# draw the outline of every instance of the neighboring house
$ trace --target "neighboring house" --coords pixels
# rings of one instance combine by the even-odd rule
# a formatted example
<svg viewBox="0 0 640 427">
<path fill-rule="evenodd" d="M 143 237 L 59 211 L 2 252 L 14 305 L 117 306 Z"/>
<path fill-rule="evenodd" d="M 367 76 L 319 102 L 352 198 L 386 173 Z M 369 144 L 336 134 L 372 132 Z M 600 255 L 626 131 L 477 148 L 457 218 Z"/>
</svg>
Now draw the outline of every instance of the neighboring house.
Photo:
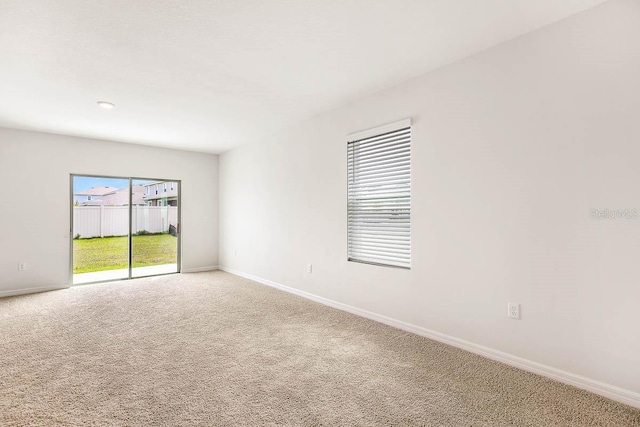
<svg viewBox="0 0 640 427">
<path fill-rule="evenodd" d="M 104 196 L 119 190 L 115 187 L 103 186 L 98 187 L 93 187 L 87 190 L 84 190 L 74 194 L 74 204 L 84 204 L 91 201 L 98 200 Z"/>
<path fill-rule="evenodd" d="M 158 181 L 143 185 L 145 188 L 144 199 L 149 206 L 177 206 L 178 202 L 178 182 Z"/>
<path fill-rule="evenodd" d="M 108 206 L 129 206 L 129 188 L 126 187 L 109 193 L 81 204 L 85 206 L 97 206 L 101 205 Z M 145 192 L 145 185 L 132 185 L 132 205 L 145 205 L 146 203 L 143 197 Z"/>
</svg>

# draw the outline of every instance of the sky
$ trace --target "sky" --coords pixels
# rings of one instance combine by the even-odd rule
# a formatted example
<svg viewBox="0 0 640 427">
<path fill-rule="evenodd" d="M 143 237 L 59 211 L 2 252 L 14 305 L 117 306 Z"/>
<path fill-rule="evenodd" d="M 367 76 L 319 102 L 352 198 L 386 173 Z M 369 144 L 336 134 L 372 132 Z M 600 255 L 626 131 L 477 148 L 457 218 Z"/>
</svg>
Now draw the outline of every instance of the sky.
<svg viewBox="0 0 640 427">
<path fill-rule="evenodd" d="M 74 184 L 73 192 L 75 193 L 89 189 L 93 187 L 107 186 L 114 187 L 118 189 L 127 188 L 128 186 L 128 179 L 114 178 L 91 177 L 87 176 L 74 176 L 73 186 Z M 133 184 L 145 184 L 151 182 L 150 180 L 134 180 Z"/>
</svg>

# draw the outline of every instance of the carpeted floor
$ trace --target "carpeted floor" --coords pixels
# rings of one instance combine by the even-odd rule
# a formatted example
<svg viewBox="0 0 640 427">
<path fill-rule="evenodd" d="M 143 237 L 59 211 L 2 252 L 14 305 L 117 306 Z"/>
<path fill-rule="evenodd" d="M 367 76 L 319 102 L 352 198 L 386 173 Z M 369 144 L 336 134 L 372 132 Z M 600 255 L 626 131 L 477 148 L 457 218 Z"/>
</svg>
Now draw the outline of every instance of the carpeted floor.
<svg viewBox="0 0 640 427">
<path fill-rule="evenodd" d="M 268 425 L 327 426 L 640 426 L 640 410 L 476 356 L 467 352 L 308 301 L 223 272 L 210 272 L 79 287 L 62 291 L 0 299 L 0 426 L 60 425 L 169 426 Z"/>
</svg>

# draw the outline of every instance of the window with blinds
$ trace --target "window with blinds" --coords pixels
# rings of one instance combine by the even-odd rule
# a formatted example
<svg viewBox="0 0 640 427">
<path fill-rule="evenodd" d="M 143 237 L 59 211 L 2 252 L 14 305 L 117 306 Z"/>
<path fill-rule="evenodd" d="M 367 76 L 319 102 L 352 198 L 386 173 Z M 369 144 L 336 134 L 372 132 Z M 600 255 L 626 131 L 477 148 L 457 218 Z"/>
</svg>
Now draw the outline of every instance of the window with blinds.
<svg viewBox="0 0 640 427">
<path fill-rule="evenodd" d="M 410 171 L 411 127 L 410 120 L 352 136 L 347 144 L 348 160 L 348 260 L 379 265 L 407 268 L 411 266 L 411 227 L 410 216 L 411 188 Z"/>
</svg>

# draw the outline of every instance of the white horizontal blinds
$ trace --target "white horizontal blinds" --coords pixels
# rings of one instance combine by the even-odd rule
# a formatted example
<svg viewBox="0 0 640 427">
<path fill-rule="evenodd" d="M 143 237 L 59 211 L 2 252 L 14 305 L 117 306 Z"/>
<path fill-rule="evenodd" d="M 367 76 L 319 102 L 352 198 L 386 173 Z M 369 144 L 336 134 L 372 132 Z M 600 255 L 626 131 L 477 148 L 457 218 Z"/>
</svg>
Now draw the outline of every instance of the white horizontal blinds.
<svg viewBox="0 0 640 427">
<path fill-rule="evenodd" d="M 396 130 L 348 142 L 348 260 L 407 268 L 409 268 L 411 259 L 410 234 L 410 149 L 411 129 L 409 125 Z"/>
</svg>

